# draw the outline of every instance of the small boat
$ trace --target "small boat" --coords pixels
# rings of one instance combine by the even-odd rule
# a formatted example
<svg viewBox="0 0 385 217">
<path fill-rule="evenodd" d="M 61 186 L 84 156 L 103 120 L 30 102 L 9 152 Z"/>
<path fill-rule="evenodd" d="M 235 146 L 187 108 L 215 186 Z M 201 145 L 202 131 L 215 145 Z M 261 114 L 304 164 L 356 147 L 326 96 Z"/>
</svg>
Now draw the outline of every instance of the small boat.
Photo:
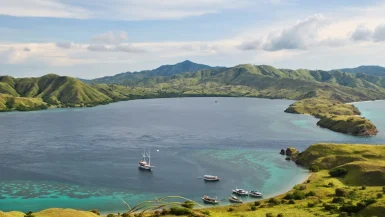
<svg viewBox="0 0 385 217">
<path fill-rule="evenodd" d="M 202 200 L 206 203 L 213 204 L 217 204 L 220 202 L 216 199 L 218 198 L 212 198 L 208 196 L 204 195 L 202 198 Z"/>
<path fill-rule="evenodd" d="M 145 148 L 143 153 L 142 154 L 143 158 L 140 162 L 139 160 L 139 169 L 151 171 L 151 169 L 154 167 L 151 164 L 151 159 L 150 152 L 148 153 L 145 152 Z M 146 157 L 148 157 L 148 162 L 146 161 Z"/>
<path fill-rule="evenodd" d="M 237 188 L 232 190 L 234 194 L 236 194 L 240 196 L 248 196 L 249 192 L 243 189 L 239 189 Z"/>
<path fill-rule="evenodd" d="M 249 196 L 254 197 L 261 197 L 264 195 L 260 192 L 256 191 L 250 191 L 249 194 Z"/>
<path fill-rule="evenodd" d="M 235 203 L 243 203 L 243 201 L 239 198 L 235 196 L 231 196 L 228 198 L 230 202 Z"/>
<path fill-rule="evenodd" d="M 207 181 L 218 181 L 221 179 L 217 176 L 209 175 L 204 175 L 204 180 Z"/>
</svg>

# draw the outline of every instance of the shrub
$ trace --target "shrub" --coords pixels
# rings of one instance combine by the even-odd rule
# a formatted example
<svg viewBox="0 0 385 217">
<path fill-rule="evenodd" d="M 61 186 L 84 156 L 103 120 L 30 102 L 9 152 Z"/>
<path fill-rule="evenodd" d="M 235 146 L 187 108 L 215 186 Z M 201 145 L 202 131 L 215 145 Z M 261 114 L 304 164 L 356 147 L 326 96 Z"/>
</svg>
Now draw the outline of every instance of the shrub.
<svg viewBox="0 0 385 217">
<path fill-rule="evenodd" d="M 382 187 L 382 190 L 385 195 L 385 187 Z"/>
<path fill-rule="evenodd" d="M 330 184 L 329 182 L 327 186 L 330 187 L 334 187 L 334 183 L 332 182 L 330 182 Z"/>
<path fill-rule="evenodd" d="M 190 209 L 192 209 L 195 205 L 193 201 L 188 201 L 190 200 L 186 201 L 180 206 Z"/>
<path fill-rule="evenodd" d="M 273 217 L 273 214 L 271 213 L 266 213 L 266 217 Z"/>
<path fill-rule="evenodd" d="M 284 217 L 284 214 L 282 213 L 280 213 L 276 216 L 279 217 Z"/>
<path fill-rule="evenodd" d="M 317 165 L 311 165 L 309 169 L 309 171 L 314 172 L 319 172 L 320 169 L 319 168 Z"/>
<path fill-rule="evenodd" d="M 26 217 L 36 217 L 34 216 L 32 211 L 30 211 L 25 215 L 23 216 Z"/>
<path fill-rule="evenodd" d="M 310 180 L 305 181 L 308 183 L 309 183 L 312 181 Z"/>
<path fill-rule="evenodd" d="M 281 204 L 280 203 L 280 201 L 276 198 L 270 198 L 268 201 L 268 203 L 275 205 Z"/>
<path fill-rule="evenodd" d="M 257 210 L 257 207 L 255 205 L 251 205 L 250 207 L 251 211 L 253 211 Z"/>
<path fill-rule="evenodd" d="M 347 194 L 346 190 L 341 188 L 337 188 L 335 191 L 336 196 L 341 197 L 345 197 Z"/>
<path fill-rule="evenodd" d="M 93 210 L 88 211 L 91 212 L 100 216 L 100 214 L 98 210 L 97 209 L 93 209 Z"/>
<path fill-rule="evenodd" d="M 307 207 L 308 207 L 310 208 L 315 207 L 315 203 L 311 202 L 308 202 Z"/>
<path fill-rule="evenodd" d="M 347 217 L 350 215 L 346 212 L 341 212 L 339 216 L 340 217 Z"/>
<path fill-rule="evenodd" d="M 287 201 L 284 199 L 282 199 L 281 202 L 281 204 L 286 204 Z"/>
<path fill-rule="evenodd" d="M 192 213 L 187 217 L 206 217 L 206 215 L 202 213 L 198 212 L 194 212 Z"/>
<path fill-rule="evenodd" d="M 345 204 L 340 207 L 340 211 L 342 212 L 353 213 L 357 213 L 362 210 L 366 207 L 365 205 L 361 203 L 357 203 L 357 205 L 351 205 Z"/>
<path fill-rule="evenodd" d="M 347 195 L 348 198 L 352 200 L 356 199 L 357 197 L 357 192 L 355 191 L 349 191 Z"/>
<path fill-rule="evenodd" d="M 107 217 L 115 217 L 114 214 L 108 214 Z"/>
<path fill-rule="evenodd" d="M 343 198 L 341 197 L 334 197 L 332 201 L 332 203 L 336 203 L 343 204 L 345 202 Z"/>
<path fill-rule="evenodd" d="M 228 210 L 228 212 L 231 212 L 235 210 L 231 207 L 229 207 Z"/>
<path fill-rule="evenodd" d="M 373 199 L 367 199 L 360 202 L 363 203 L 367 206 L 377 202 L 377 200 L 372 198 Z"/>
<path fill-rule="evenodd" d="M 361 189 L 362 190 L 366 190 L 366 186 L 362 186 Z"/>
<path fill-rule="evenodd" d="M 379 193 L 377 195 L 378 200 L 379 198 L 383 198 L 383 194 Z"/>
<path fill-rule="evenodd" d="M 164 215 L 168 215 L 169 214 L 169 210 L 165 209 L 164 208 L 161 212 L 162 217 Z"/>
<path fill-rule="evenodd" d="M 310 191 L 304 195 L 307 197 L 310 196 L 316 196 L 316 193 L 314 191 Z"/>
<path fill-rule="evenodd" d="M 192 213 L 191 209 L 186 208 L 182 207 L 173 207 L 171 208 L 170 209 L 169 214 L 176 215 L 176 216 L 183 215 L 188 215 Z"/>
<path fill-rule="evenodd" d="M 210 216 L 211 215 L 210 211 L 206 210 L 202 210 L 204 211 L 201 211 L 201 213 L 207 216 Z"/>
<path fill-rule="evenodd" d="M 123 212 L 122 217 L 130 217 L 133 216 L 128 213 L 124 213 Z"/>
<path fill-rule="evenodd" d="M 260 206 L 261 204 L 261 202 L 259 201 L 255 201 L 254 204 L 256 206 Z"/>
<path fill-rule="evenodd" d="M 334 168 L 336 169 L 331 169 L 333 170 L 329 171 L 329 175 L 333 177 L 340 177 L 346 175 L 348 171 L 344 168 Z"/>
<path fill-rule="evenodd" d="M 338 208 L 336 205 L 332 204 L 324 204 L 325 211 L 326 210 L 330 210 L 328 211 L 333 210 L 337 210 Z"/>
<path fill-rule="evenodd" d="M 295 204 L 295 201 L 291 199 L 291 201 L 290 199 L 288 203 L 291 204 Z"/>
</svg>

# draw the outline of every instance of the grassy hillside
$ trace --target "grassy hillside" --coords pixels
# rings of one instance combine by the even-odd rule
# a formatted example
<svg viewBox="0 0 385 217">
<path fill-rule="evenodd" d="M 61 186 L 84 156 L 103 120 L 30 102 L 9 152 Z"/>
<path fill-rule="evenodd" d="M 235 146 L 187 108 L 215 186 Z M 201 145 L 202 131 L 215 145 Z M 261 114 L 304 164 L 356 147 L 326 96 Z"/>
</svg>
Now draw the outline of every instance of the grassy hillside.
<svg viewBox="0 0 385 217">
<path fill-rule="evenodd" d="M 339 71 L 351 73 L 363 73 L 368 75 L 377 76 L 385 76 L 385 68 L 380 66 L 358 66 L 360 67 L 353 68 L 349 68 L 339 69 Z"/>
<path fill-rule="evenodd" d="M 354 105 L 350 104 L 344 104 L 339 101 L 320 97 L 305 99 L 296 102 L 289 106 L 285 111 L 289 113 L 304 114 L 309 114 L 321 119 L 317 123 L 318 126 L 332 130 L 338 132 L 358 136 L 371 136 L 376 135 L 378 131 L 375 125 L 371 121 L 359 116 L 360 112 Z"/>
<path fill-rule="evenodd" d="M 312 145 L 297 158 L 297 163 L 307 167 L 316 166 L 322 169 L 345 168 L 348 172 L 344 177 L 339 179 L 344 183 L 351 185 L 359 185 L 378 186 L 385 185 L 385 146 L 377 145 L 345 145 L 323 144 L 319 144 L 315 145 Z"/>
<path fill-rule="evenodd" d="M 146 70 L 138 72 L 127 72 L 118 74 L 114 76 L 108 76 L 86 81 L 92 83 L 103 83 L 114 84 L 129 85 L 133 85 L 137 82 L 143 79 L 151 77 L 160 76 L 171 76 L 187 72 L 195 72 L 203 69 L 216 68 L 206 65 L 194 63 L 188 60 L 172 65 L 164 65 L 152 70 Z"/>
<path fill-rule="evenodd" d="M 72 209 L 65 209 L 53 208 L 34 213 L 33 212 L 34 217 L 96 217 L 99 216 L 91 212 L 74 210 Z M 5 213 L 0 211 L 0 217 L 24 217 L 25 215 L 24 213 L 18 212 L 7 212 Z"/>
<path fill-rule="evenodd" d="M 112 101 L 112 99 L 94 88 L 74 78 L 51 74 L 36 78 L 13 78 L 9 76 L 0 76 L 0 111 L 15 110 L 23 111 L 28 110 L 35 110 L 47 108 L 47 106 L 65 107 L 70 106 L 70 107 L 81 106 L 92 106 L 100 104 L 104 104 Z"/>
</svg>

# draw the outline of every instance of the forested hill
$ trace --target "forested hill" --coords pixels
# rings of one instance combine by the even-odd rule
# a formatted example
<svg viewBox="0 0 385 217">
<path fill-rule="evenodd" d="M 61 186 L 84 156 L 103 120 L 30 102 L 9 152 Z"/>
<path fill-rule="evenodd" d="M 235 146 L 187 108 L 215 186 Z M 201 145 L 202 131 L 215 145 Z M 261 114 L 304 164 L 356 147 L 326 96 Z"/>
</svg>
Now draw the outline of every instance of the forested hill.
<svg viewBox="0 0 385 217">
<path fill-rule="evenodd" d="M 349 68 L 339 69 L 338 71 L 346 72 L 351 73 L 360 73 L 369 75 L 374 76 L 385 76 L 385 67 L 377 66 L 358 66 L 360 67 L 353 68 Z"/>
<path fill-rule="evenodd" d="M 207 65 L 199 64 L 187 60 L 173 65 L 163 65 L 155 69 L 151 70 L 147 70 L 136 72 L 126 72 L 122 73 L 112 76 L 108 76 L 95 79 L 91 80 L 84 80 L 85 82 L 94 83 L 109 83 L 127 85 L 131 85 L 140 80 L 145 78 L 157 76 L 170 76 L 182 73 L 189 72 L 195 72 L 202 69 L 215 68 Z"/>
</svg>

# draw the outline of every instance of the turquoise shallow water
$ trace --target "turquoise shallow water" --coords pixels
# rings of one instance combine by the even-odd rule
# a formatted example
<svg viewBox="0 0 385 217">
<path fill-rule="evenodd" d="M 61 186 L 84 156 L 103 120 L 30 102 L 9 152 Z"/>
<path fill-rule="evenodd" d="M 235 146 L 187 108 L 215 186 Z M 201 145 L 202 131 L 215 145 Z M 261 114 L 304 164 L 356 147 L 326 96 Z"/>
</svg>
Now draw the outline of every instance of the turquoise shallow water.
<svg viewBox="0 0 385 217">
<path fill-rule="evenodd" d="M 336 133 L 316 127 L 317 119 L 310 116 L 287 114 L 282 111 L 293 101 L 279 100 L 232 98 L 185 98 L 183 99 L 160 99 L 131 101 L 84 109 L 55 109 L 44 111 L 23 113 L 17 112 L 0 114 L 0 191 L 0 210 L 38 211 L 50 207 L 62 207 L 88 210 L 96 208 L 104 213 L 113 212 L 122 212 L 125 208 L 122 199 L 132 204 L 157 196 L 180 195 L 199 201 L 202 195 L 207 194 L 221 199 L 226 198 L 234 187 L 261 190 L 266 197 L 285 192 L 308 176 L 306 171 L 287 161 L 278 153 L 280 149 L 290 146 L 303 150 L 311 144 L 318 142 L 385 143 L 385 121 L 382 114 L 384 102 L 375 102 L 369 106 L 364 103 L 357 104 L 361 111 L 377 125 L 380 131 L 379 136 L 368 138 L 359 138 Z M 137 169 L 137 163 L 141 156 L 142 147 L 152 148 L 153 163 L 157 166 L 153 173 L 144 173 Z M 199 178 L 206 174 L 218 175 L 223 178 L 219 183 L 205 183 Z"/>
</svg>

